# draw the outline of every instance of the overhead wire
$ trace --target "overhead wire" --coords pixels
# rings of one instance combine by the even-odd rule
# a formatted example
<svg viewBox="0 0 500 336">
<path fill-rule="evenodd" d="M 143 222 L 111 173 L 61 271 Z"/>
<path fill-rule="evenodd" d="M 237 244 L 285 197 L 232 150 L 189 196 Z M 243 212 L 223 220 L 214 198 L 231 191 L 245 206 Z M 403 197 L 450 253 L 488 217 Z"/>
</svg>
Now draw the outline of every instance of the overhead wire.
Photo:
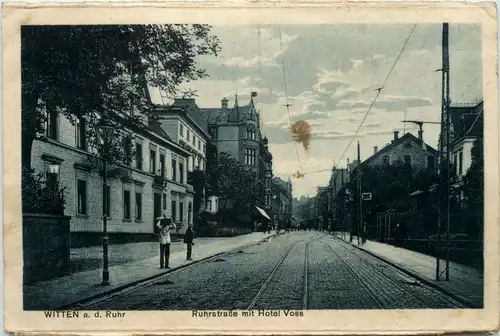
<svg viewBox="0 0 500 336">
<path fill-rule="evenodd" d="M 293 127 L 293 123 L 289 107 L 291 106 L 288 102 L 288 96 L 287 83 L 285 66 L 284 62 L 284 58 L 282 56 L 281 64 L 282 62 L 282 69 L 284 86 L 285 96 L 285 104 L 287 111 L 289 119 L 290 127 L 291 129 Z M 296 139 L 292 136 L 292 138 L 296 153 L 297 161 L 299 165 L 299 173 L 302 177 L 303 173 L 303 169 L 297 145 L 297 143 Z M 279 36 L 280 42 L 280 47 L 281 55 L 283 55 L 283 42 L 281 29 L 281 25 L 278 25 Z"/>
<path fill-rule="evenodd" d="M 373 107 L 380 95 L 382 90 L 385 86 L 395 67 L 407 45 L 409 40 L 416 28 L 418 24 L 415 24 L 410 32 L 403 45 L 391 68 L 382 85 L 377 90 L 376 88 L 377 93 L 365 114 L 352 138 L 342 154 L 340 158 L 337 162 L 340 162 L 343 158 L 354 141 L 367 117 L 371 111 Z M 304 173 L 304 175 L 307 175 L 324 172 L 333 170 L 330 167 L 329 169 L 325 169 L 309 172 Z"/>
</svg>

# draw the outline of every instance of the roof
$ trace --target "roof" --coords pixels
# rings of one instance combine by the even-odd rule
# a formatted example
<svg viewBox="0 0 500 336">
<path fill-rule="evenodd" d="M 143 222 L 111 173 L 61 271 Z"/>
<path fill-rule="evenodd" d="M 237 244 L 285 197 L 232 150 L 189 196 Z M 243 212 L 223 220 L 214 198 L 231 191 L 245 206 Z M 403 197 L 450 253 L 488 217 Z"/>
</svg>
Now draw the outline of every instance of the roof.
<svg viewBox="0 0 500 336">
<path fill-rule="evenodd" d="M 160 136 L 165 138 L 170 141 L 173 141 L 163 129 L 156 119 L 152 118 L 150 118 L 148 122 L 148 128 L 154 133 Z"/>
<path fill-rule="evenodd" d="M 208 123 L 215 123 L 221 119 L 226 116 L 233 115 L 240 113 L 239 118 L 232 121 L 241 121 L 248 111 L 248 110 L 254 106 L 252 98 L 247 105 L 240 106 L 236 104 L 231 109 L 230 107 L 224 108 L 220 107 L 216 108 L 200 108 L 201 112 L 208 121 Z"/>
<path fill-rule="evenodd" d="M 378 157 L 389 150 L 394 147 L 398 144 L 409 138 L 414 140 L 415 141 L 420 144 L 424 143 L 426 146 L 427 150 L 433 153 L 433 154 L 437 154 L 437 151 L 423 141 L 420 140 L 410 133 L 407 133 L 391 143 L 385 147 L 381 149 L 376 153 L 369 157 L 369 158 L 362 162 L 362 164 L 365 164 Z"/>
<path fill-rule="evenodd" d="M 482 116 L 484 108 L 482 99 L 480 102 L 473 106 L 453 106 L 449 108 L 451 113 L 451 124 L 452 122 L 454 140 L 460 139 L 466 136 L 479 136 L 483 134 L 483 116 Z"/>
<path fill-rule="evenodd" d="M 188 152 L 177 144 L 163 131 L 159 125 L 154 119 L 150 119 L 147 126 L 139 122 L 127 118 L 114 113 L 108 115 L 119 123 L 133 131 L 144 135 L 151 139 L 153 136 L 155 141 L 171 148 L 175 148 L 178 152 L 182 152 L 186 155 L 189 155 L 189 152 Z"/>
<path fill-rule="evenodd" d="M 205 116 L 202 114 L 201 110 L 197 105 L 194 98 L 185 99 L 184 97 L 180 99 L 175 99 L 173 105 L 167 105 L 155 104 L 154 106 L 156 110 L 157 115 L 154 117 L 159 117 L 163 114 L 182 114 L 185 119 L 194 127 L 204 135 L 208 140 L 210 137 L 208 131 L 208 123 Z"/>
<path fill-rule="evenodd" d="M 172 106 L 181 108 L 186 111 L 187 115 L 205 132 L 209 131 L 208 130 L 208 124 L 207 120 L 205 116 L 197 105 L 194 99 L 175 99 Z"/>
</svg>

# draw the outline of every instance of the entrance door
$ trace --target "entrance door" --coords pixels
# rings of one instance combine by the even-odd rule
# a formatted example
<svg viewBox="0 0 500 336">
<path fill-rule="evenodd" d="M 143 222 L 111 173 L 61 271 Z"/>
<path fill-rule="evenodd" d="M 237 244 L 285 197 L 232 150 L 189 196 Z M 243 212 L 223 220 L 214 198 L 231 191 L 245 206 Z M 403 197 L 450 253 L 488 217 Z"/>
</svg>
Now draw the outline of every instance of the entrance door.
<svg viewBox="0 0 500 336">
<path fill-rule="evenodd" d="M 157 232 L 159 230 L 156 228 L 157 218 L 160 217 L 161 217 L 161 199 L 162 201 L 161 194 L 159 193 L 154 193 L 154 209 L 153 228 L 153 232 Z"/>
</svg>

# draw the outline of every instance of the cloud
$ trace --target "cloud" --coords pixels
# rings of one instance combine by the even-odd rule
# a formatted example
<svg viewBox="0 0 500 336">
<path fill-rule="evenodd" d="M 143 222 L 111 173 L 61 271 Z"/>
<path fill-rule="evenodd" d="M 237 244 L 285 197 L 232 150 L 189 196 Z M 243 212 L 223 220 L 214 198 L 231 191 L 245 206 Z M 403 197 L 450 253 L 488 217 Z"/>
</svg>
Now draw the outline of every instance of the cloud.
<svg viewBox="0 0 500 336">
<path fill-rule="evenodd" d="M 399 59 L 394 62 L 414 25 L 343 24 L 339 25 L 262 25 L 259 36 L 257 26 L 214 26 L 214 33 L 221 39 L 223 50 L 219 57 L 201 57 L 198 64 L 211 75 L 208 79 L 191 83 L 187 86 L 198 91 L 197 103 L 202 107 L 220 107 L 220 99 L 226 94 L 231 101 L 237 91 L 241 103 L 247 103 L 251 91 L 259 91 L 255 102 L 265 124 L 264 130 L 270 141 L 276 172 L 287 171 L 296 172 L 299 167 L 295 153 L 296 145 L 305 171 L 327 168 L 347 150 L 343 162 L 356 156 L 355 146 L 346 149 L 377 94 L 375 90 L 383 84 L 390 70 L 394 67 L 381 93 L 366 119 L 355 140 L 361 143 L 363 160 L 374 151 L 365 149 L 392 141 L 394 128 L 403 132 L 403 118 L 419 120 L 439 120 L 441 85 L 441 74 L 434 71 L 441 67 L 442 24 L 418 24 Z M 450 84 L 452 102 L 470 102 L 482 97 L 482 52 L 480 24 L 450 24 L 450 65 L 453 70 Z M 290 104 L 289 109 L 292 121 L 307 120 L 311 127 L 310 147 L 307 153 L 297 144 L 293 144 L 293 137 L 288 129 L 290 122 L 286 104 Z M 329 172 L 309 175 L 303 180 L 293 180 L 295 195 L 314 194 L 317 185 L 324 185 L 328 182 Z M 432 147 L 436 145 L 440 127 L 426 126 L 424 137 Z M 416 132 L 416 126 L 406 124 L 406 131 Z M 282 64 L 284 64 L 286 84 L 284 80 Z M 283 49 L 279 46 L 281 33 Z"/>
</svg>

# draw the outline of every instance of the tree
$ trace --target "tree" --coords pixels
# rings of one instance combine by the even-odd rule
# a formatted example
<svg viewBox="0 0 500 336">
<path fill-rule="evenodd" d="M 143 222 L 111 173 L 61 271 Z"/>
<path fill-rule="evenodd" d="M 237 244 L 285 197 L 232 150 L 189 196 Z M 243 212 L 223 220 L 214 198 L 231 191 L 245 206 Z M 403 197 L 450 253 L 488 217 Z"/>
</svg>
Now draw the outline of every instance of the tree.
<svg viewBox="0 0 500 336">
<path fill-rule="evenodd" d="M 477 137 L 471 150 L 471 165 L 464 178 L 464 195 L 466 200 L 466 206 L 467 230 L 470 235 L 481 235 L 483 231 L 484 209 L 484 154 L 483 149 L 484 145 L 484 141 L 482 137 Z"/>
<path fill-rule="evenodd" d="M 225 152 L 219 154 L 217 165 L 214 167 L 217 178 L 217 186 L 218 194 L 223 202 L 223 213 L 231 212 L 233 215 L 245 213 L 248 214 L 256 203 L 258 198 L 257 177 L 256 173 L 249 170 L 244 166 L 239 164 L 240 163 Z"/>
<path fill-rule="evenodd" d="M 112 117 L 119 115 L 128 115 L 132 109 L 143 114 L 148 114 L 148 102 L 145 92 L 147 85 L 159 89 L 169 98 L 177 94 L 179 85 L 184 82 L 198 79 L 206 76 L 205 70 L 197 68 L 196 56 L 205 55 L 216 55 L 220 50 L 218 38 L 210 34 L 210 25 L 131 25 L 103 26 L 23 26 L 21 31 L 22 93 L 22 162 L 23 168 L 29 169 L 31 165 L 31 150 L 33 142 L 43 133 L 48 111 L 56 110 L 73 123 L 83 117 L 87 117 L 91 143 L 96 140 L 94 128 L 100 114 L 105 110 Z M 195 93 L 192 91 L 186 91 L 187 96 Z M 130 117 L 131 122 L 136 117 Z"/>
</svg>

